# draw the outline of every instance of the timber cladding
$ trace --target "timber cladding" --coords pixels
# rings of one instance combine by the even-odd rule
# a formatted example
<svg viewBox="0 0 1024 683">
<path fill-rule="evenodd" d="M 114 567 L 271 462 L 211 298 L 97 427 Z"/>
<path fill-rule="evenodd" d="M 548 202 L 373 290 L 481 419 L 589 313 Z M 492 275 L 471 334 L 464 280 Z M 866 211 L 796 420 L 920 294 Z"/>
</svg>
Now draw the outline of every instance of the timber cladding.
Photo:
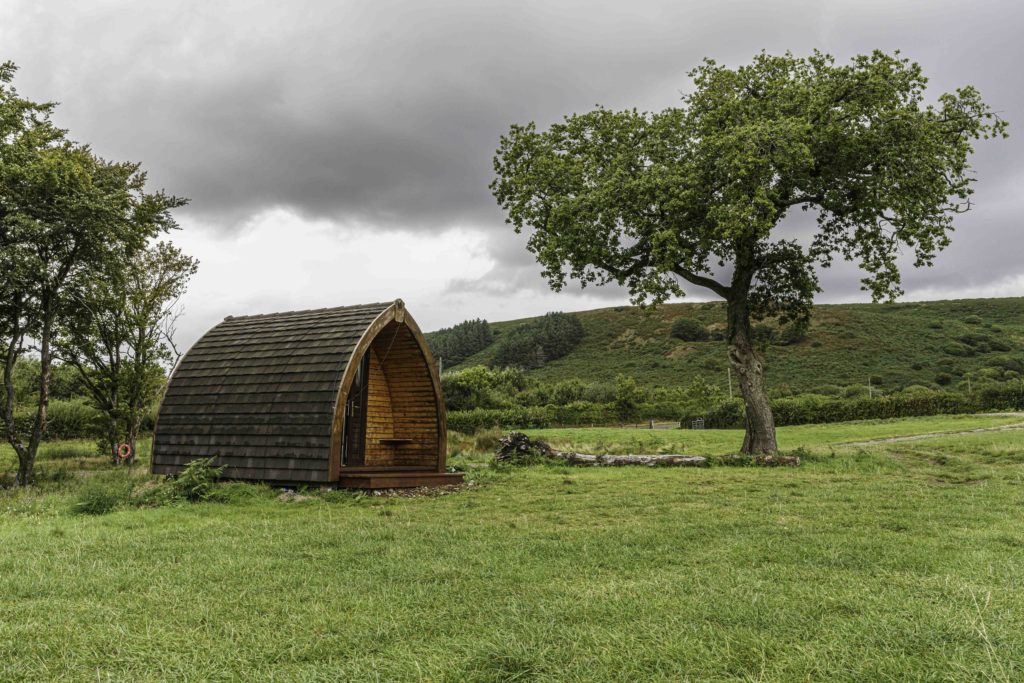
<svg viewBox="0 0 1024 683">
<path fill-rule="evenodd" d="M 445 416 L 439 378 L 422 334 L 400 300 L 395 302 L 264 315 L 228 318 L 208 332 L 188 351 L 172 374 L 158 416 L 153 444 L 152 471 L 158 474 L 175 474 L 195 458 L 215 457 L 228 478 L 290 484 L 332 484 L 349 471 L 419 470 L 443 473 L 445 462 Z M 365 355 L 368 369 L 365 404 L 357 406 L 366 428 L 346 433 L 346 403 Z M 358 468 L 347 467 L 341 450 L 355 447 L 345 441 L 360 438 L 362 457 Z"/>
</svg>

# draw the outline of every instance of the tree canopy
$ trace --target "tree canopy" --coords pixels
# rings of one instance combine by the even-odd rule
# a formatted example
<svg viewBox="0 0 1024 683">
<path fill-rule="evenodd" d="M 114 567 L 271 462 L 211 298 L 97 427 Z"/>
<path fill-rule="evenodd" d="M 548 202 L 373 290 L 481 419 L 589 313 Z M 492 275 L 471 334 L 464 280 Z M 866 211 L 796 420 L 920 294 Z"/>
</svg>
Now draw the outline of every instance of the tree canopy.
<svg viewBox="0 0 1024 683">
<path fill-rule="evenodd" d="M 679 106 L 652 113 L 603 109 L 572 115 L 540 132 L 534 123 L 514 126 L 499 142 L 492 191 L 516 231 L 529 231 L 529 246 L 555 291 L 573 277 L 584 285 L 614 282 L 627 288 L 636 303 L 659 303 L 693 285 L 708 289 L 729 302 L 729 357 L 740 376 L 751 420 L 771 435 L 763 450 L 774 450 L 774 430 L 761 384 L 760 360 L 750 343 L 750 318 L 806 319 L 818 286 L 816 267 L 828 267 L 837 256 L 857 262 L 865 274 L 861 284 L 876 300 L 896 297 L 902 292 L 897 257 L 905 250 L 913 254 L 915 266 L 927 266 L 947 244 L 955 216 L 971 208 L 973 176 L 969 162 L 975 139 L 1006 136 L 1006 125 L 969 85 L 926 102 L 926 80 L 919 65 L 899 55 L 876 51 L 839 65 L 831 55 L 815 52 L 809 56 L 759 54 L 748 64 L 732 69 L 708 59 L 690 73 L 694 87 Z M 793 209 L 815 211 L 818 227 L 805 241 L 785 237 L 779 225 Z"/>
<path fill-rule="evenodd" d="M 19 457 L 18 483 L 30 483 L 35 455 L 44 431 L 55 335 L 75 318 L 91 314 L 81 303 L 86 297 L 86 290 L 140 253 L 150 239 L 176 226 L 170 212 L 185 201 L 161 192 L 146 192 L 146 176 L 137 163 L 111 162 L 96 156 L 89 147 L 72 141 L 49 120 L 54 105 L 24 100 L 11 85 L 16 68 L 10 62 L 0 65 L 0 307 L 0 343 L 2 347 L 5 397 L 3 417 L 7 438 Z M 13 412 L 17 398 L 13 378 L 17 362 L 30 348 L 39 354 L 40 366 L 36 419 L 26 444 L 14 430 Z"/>
</svg>

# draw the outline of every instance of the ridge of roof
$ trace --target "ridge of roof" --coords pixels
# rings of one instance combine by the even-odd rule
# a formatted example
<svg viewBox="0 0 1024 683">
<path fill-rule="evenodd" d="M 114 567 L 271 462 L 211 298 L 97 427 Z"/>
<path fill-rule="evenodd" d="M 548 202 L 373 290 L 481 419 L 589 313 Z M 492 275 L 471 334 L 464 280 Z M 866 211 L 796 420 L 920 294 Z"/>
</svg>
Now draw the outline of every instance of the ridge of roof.
<svg viewBox="0 0 1024 683">
<path fill-rule="evenodd" d="M 234 316 L 226 316 L 223 321 L 266 319 L 277 317 L 317 314 L 326 314 L 328 313 L 362 309 L 383 310 L 397 303 L 403 302 L 400 298 L 394 301 L 351 305 L 298 310 Z"/>
</svg>

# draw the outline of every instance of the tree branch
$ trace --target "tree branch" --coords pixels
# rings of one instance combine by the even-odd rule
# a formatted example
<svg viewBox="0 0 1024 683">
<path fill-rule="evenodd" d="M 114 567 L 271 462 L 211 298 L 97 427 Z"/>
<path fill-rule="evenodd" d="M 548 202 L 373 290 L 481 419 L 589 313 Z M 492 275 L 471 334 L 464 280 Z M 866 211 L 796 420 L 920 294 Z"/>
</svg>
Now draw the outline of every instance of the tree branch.
<svg viewBox="0 0 1024 683">
<path fill-rule="evenodd" d="M 677 266 L 671 270 L 675 274 L 691 283 L 708 289 L 724 299 L 728 299 L 730 292 L 730 288 L 718 282 L 711 278 L 697 274 L 681 266 Z"/>
</svg>

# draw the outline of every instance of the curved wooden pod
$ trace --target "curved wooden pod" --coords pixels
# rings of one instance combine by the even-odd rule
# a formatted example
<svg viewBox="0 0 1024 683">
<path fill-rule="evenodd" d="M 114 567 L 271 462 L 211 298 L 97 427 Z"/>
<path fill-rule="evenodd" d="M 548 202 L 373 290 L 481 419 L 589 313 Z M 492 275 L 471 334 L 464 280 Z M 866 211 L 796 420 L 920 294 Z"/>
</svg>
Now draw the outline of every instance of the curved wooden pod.
<svg viewBox="0 0 1024 683">
<path fill-rule="evenodd" d="M 345 484 L 363 486 L 445 483 L 446 428 L 443 396 L 436 366 L 420 330 L 400 300 L 388 303 L 225 319 L 202 337 L 182 359 L 172 374 L 160 409 L 153 441 L 152 472 L 174 475 L 195 458 L 213 456 L 229 478 L 288 484 Z M 367 357 L 369 398 L 365 433 L 365 460 L 357 467 L 346 467 L 342 461 L 347 395 L 363 357 Z M 403 473 L 400 478 L 381 478 L 388 473 Z M 374 478 L 356 476 L 371 472 Z"/>
</svg>

